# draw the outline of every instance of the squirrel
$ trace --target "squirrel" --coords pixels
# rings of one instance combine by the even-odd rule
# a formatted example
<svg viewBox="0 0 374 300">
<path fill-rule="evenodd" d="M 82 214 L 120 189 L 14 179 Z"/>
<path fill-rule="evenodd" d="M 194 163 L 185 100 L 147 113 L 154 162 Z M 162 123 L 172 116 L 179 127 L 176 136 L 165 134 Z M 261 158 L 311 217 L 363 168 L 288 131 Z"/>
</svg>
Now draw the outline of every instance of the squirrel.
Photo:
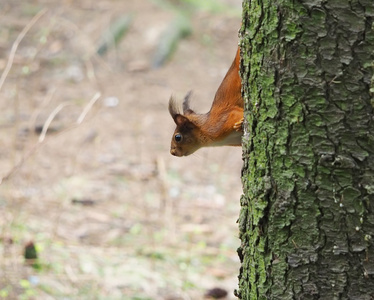
<svg viewBox="0 0 374 300">
<path fill-rule="evenodd" d="M 241 93 L 241 80 L 239 75 L 240 53 L 240 48 L 238 48 L 235 59 L 232 64 L 219 87 L 215 95 L 210 111 L 205 114 L 195 113 L 190 107 L 190 102 L 191 90 L 185 97 L 183 103 L 183 114 L 179 111 L 177 103 L 172 96 L 169 101 L 169 111 L 173 119 L 176 124 L 176 128 L 172 137 L 170 153 L 175 156 L 181 157 L 190 155 L 200 148 L 214 146 L 241 146 L 241 140 L 243 132 L 243 118 L 244 104 Z"/>
</svg>

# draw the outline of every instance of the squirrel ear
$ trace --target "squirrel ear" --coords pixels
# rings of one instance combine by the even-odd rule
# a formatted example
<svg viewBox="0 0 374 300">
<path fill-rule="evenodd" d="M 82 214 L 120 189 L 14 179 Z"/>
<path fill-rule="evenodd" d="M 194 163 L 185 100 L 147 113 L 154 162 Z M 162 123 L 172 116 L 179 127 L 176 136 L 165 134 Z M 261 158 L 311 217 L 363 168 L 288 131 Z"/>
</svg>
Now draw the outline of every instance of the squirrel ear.
<svg viewBox="0 0 374 300">
<path fill-rule="evenodd" d="M 182 127 L 186 129 L 188 128 L 191 129 L 195 126 L 194 125 L 186 116 L 179 114 L 177 114 L 174 119 L 175 122 L 178 128 L 180 128 Z"/>
<path fill-rule="evenodd" d="M 189 91 L 186 95 L 183 102 L 183 113 L 186 115 L 192 114 L 195 112 L 191 109 L 190 108 L 190 98 L 192 94 L 192 91 Z"/>
<path fill-rule="evenodd" d="M 177 114 L 174 119 L 175 122 L 177 126 L 183 126 L 185 124 L 189 122 L 189 120 L 184 116 L 180 114 Z"/>
</svg>

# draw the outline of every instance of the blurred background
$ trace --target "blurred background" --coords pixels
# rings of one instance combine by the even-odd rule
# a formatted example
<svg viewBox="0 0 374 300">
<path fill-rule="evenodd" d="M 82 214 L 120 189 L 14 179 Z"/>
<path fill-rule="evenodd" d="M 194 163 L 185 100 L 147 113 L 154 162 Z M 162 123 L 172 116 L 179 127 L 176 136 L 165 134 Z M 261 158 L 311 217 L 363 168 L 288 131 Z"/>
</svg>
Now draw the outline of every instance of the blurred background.
<svg viewBox="0 0 374 300">
<path fill-rule="evenodd" d="M 175 127 L 166 107 L 171 93 L 181 100 L 189 90 L 193 90 L 192 106 L 199 112 L 206 112 L 210 107 L 214 94 L 235 56 L 241 19 L 241 0 L 77 0 L 1 0 L 0 5 L 0 291 L 0 299 L 197 299 L 225 297 L 232 300 L 240 265 L 236 250 L 239 244 L 236 220 L 239 214 L 241 154 L 241 149 L 227 147 L 203 149 L 190 157 L 179 158 L 169 155 L 170 140 Z"/>
</svg>

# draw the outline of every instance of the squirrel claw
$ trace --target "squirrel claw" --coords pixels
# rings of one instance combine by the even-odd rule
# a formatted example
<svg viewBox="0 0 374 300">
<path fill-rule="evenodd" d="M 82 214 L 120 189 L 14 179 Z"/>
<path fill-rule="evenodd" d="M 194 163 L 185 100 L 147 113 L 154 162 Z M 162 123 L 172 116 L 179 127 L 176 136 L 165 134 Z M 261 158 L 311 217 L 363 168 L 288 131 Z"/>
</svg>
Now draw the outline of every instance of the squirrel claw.
<svg viewBox="0 0 374 300">
<path fill-rule="evenodd" d="M 235 123 L 233 127 L 236 131 L 241 131 L 243 128 L 243 124 L 244 118 L 241 118 L 241 120 Z"/>
</svg>

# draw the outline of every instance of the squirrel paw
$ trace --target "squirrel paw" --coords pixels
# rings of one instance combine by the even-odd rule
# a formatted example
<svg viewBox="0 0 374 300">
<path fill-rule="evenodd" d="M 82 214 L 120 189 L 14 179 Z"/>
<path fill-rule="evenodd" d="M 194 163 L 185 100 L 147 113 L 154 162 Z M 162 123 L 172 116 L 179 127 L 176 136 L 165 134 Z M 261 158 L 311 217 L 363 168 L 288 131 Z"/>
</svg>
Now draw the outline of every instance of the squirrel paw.
<svg viewBox="0 0 374 300">
<path fill-rule="evenodd" d="M 244 118 L 241 119 L 241 120 L 235 123 L 233 127 L 236 131 L 240 131 L 243 130 L 243 124 Z"/>
</svg>

